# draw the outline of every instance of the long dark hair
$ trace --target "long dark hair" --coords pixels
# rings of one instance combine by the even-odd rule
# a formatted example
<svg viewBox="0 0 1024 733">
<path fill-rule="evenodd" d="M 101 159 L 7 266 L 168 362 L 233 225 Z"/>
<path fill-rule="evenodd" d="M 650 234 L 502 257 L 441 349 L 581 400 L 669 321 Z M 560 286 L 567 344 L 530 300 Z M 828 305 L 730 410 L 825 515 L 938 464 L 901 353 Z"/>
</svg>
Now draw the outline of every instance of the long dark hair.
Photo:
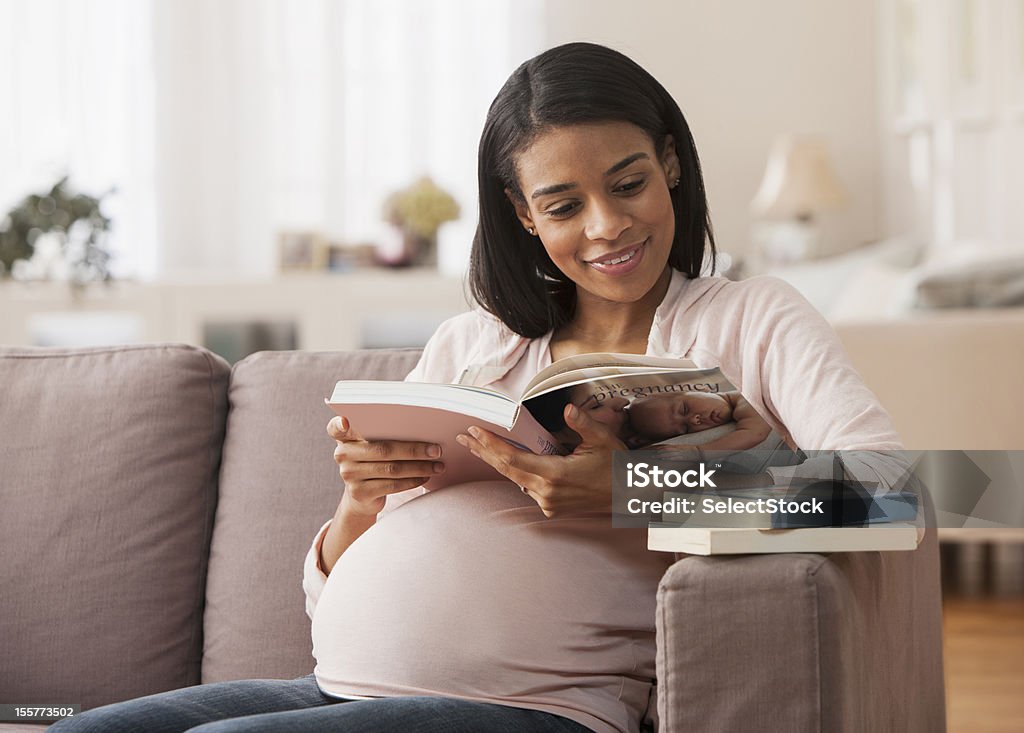
<svg viewBox="0 0 1024 733">
<path fill-rule="evenodd" d="M 538 238 L 525 232 L 504 189 L 523 199 L 514 160 L 544 131 L 566 125 L 606 122 L 629 122 L 647 132 L 659 157 L 664 153 L 668 135 L 672 135 L 680 165 L 680 182 L 669 192 L 675 213 L 675 236 L 668 265 L 692 278 L 699 276 L 706 249 L 714 266 L 715 246 L 698 156 L 689 127 L 677 103 L 655 78 L 628 57 L 604 46 L 588 43 L 571 43 L 548 50 L 521 65 L 506 82 L 489 108 L 478 152 L 479 221 L 471 253 L 469 284 L 474 299 L 516 333 L 532 339 L 570 323 L 575 311 L 576 285 L 553 264 Z"/>
</svg>

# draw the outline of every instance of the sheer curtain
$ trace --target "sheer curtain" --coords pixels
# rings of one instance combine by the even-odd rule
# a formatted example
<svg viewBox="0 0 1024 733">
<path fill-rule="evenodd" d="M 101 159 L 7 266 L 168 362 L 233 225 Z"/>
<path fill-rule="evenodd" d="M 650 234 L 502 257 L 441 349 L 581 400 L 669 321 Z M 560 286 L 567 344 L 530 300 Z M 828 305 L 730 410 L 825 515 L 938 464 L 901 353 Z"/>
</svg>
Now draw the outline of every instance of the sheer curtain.
<svg viewBox="0 0 1024 733">
<path fill-rule="evenodd" d="M 350 2 L 319 0 L 0 0 L 0 95 L 11 102 L 13 135 L 0 134 L 0 206 L 5 207 L 66 169 L 81 188 L 97 192 L 117 185 L 118 194 L 110 199 L 119 272 L 151 277 L 265 276 L 276 271 L 278 231 L 311 228 L 344 242 L 376 241 L 384 229 L 379 210 L 386 195 L 427 173 L 457 198 L 463 211 L 460 220 L 441 228 L 441 268 L 452 273 L 461 270 L 467 255 L 476 213 L 475 150 L 487 106 L 508 74 L 542 44 L 543 0 L 394 0 Z"/>
<path fill-rule="evenodd" d="M 104 211 L 115 220 L 109 244 L 118 256 L 111 266 L 117 274 L 152 273 L 155 266 L 156 223 L 154 190 L 153 81 L 150 59 L 150 9 L 148 3 L 113 0 L 0 0 L 0 201 L 0 218 L 25 195 L 47 190 L 65 174 L 74 189 L 95 195 L 116 189 L 104 202 Z"/>
</svg>

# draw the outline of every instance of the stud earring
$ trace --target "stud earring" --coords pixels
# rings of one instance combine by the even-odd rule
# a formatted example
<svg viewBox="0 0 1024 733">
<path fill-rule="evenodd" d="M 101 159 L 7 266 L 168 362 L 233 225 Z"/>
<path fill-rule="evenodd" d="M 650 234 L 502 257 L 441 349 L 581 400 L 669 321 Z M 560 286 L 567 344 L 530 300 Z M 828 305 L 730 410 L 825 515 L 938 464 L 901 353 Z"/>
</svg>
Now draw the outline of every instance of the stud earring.
<svg viewBox="0 0 1024 733">
<path fill-rule="evenodd" d="M 670 187 L 670 188 L 674 189 L 678 186 L 680 179 L 678 175 L 673 181 Z"/>
<path fill-rule="evenodd" d="M 535 235 L 535 228 L 531 227 L 530 227 L 526 229 L 531 236 Z"/>
</svg>

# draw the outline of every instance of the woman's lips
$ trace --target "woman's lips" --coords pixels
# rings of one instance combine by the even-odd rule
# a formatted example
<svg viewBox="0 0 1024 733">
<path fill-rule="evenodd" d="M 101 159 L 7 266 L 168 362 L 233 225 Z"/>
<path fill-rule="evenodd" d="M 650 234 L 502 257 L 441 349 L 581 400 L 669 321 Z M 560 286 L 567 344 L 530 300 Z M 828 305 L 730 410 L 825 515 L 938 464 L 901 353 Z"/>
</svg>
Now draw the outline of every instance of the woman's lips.
<svg viewBox="0 0 1024 733">
<path fill-rule="evenodd" d="M 639 244 L 602 257 L 598 260 L 587 261 L 588 265 L 605 274 L 616 275 L 622 275 L 632 271 L 638 266 L 643 258 L 649 238 Z"/>
</svg>

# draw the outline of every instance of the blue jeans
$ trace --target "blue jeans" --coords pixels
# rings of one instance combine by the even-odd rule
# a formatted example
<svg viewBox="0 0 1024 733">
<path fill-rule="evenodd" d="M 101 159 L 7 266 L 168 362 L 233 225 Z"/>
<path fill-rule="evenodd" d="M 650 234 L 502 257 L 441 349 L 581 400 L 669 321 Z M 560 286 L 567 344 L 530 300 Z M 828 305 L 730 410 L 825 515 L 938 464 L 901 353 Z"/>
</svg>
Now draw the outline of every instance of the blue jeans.
<svg viewBox="0 0 1024 733">
<path fill-rule="evenodd" d="M 59 721 L 47 730 L 56 733 L 178 733 L 184 731 L 195 733 L 308 733 L 336 730 L 340 733 L 362 733 L 399 731 L 407 733 L 586 733 L 589 729 L 569 719 L 545 712 L 441 697 L 393 697 L 351 701 L 339 700 L 321 693 L 313 675 L 293 680 L 245 680 L 206 684 L 157 694 L 96 708 Z"/>
</svg>

